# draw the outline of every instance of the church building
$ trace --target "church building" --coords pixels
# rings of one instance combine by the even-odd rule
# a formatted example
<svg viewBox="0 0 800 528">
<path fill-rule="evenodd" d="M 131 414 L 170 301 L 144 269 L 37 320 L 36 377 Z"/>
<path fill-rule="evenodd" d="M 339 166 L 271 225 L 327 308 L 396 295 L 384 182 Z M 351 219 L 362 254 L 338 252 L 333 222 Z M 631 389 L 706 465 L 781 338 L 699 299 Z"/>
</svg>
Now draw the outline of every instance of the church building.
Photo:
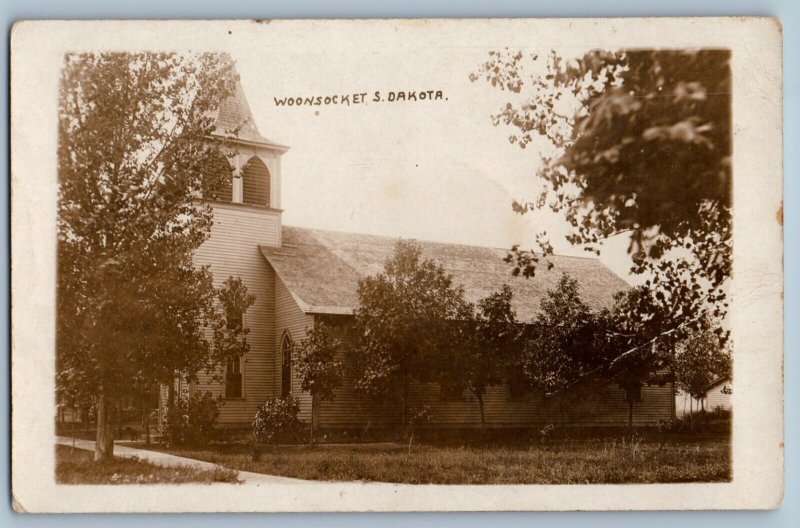
<svg viewBox="0 0 800 528">
<path fill-rule="evenodd" d="M 214 222 L 210 237 L 196 253 L 196 264 L 210 267 L 218 286 L 230 276 L 241 278 L 256 301 L 243 315 L 243 324 L 249 328 L 250 351 L 237 361 L 228 362 L 218 379 L 201 374 L 198 383 L 179 384 L 179 395 L 208 392 L 224 398 L 219 424 L 228 427 L 249 427 L 260 405 L 271 397 L 290 394 L 301 401 L 301 419 L 310 421 L 310 395 L 303 392 L 293 367 L 293 348 L 319 320 L 331 324 L 347 347 L 355 343 L 352 327 L 358 278 L 380 272 L 395 246 L 395 238 L 286 226 L 282 222 L 282 209 L 293 205 L 281 203 L 281 157 L 289 148 L 264 138 L 257 128 L 240 84 L 234 96 L 223 104 L 216 119 L 219 136 L 238 129 L 230 162 L 235 168 L 229 185 L 204 198 L 214 209 Z M 419 241 L 424 257 L 436 260 L 453 276 L 454 283 L 463 286 L 467 300 L 474 302 L 508 284 L 513 288 L 513 304 L 520 322 L 532 320 L 546 291 L 554 287 L 564 271 L 579 281 L 583 298 L 593 310 L 610 306 L 615 293 L 629 286 L 596 259 L 555 256 L 553 270 L 540 269 L 533 278 L 512 277 L 510 264 L 504 263 L 505 249 Z M 630 395 L 613 384 L 595 394 L 572 399 L 563 414 L 558 403 L 510 384 L 490 387 L 485 399 L 486 424 L 491 427 L 523 427 L 562 422 L 584 425 L 628 425 L 629 397 L 634 399 L 633 423 L 643 425 L 674 417 L 674 386 L 644 386 L 640 393 Z M 360 428 L 384 426 L 400 422 L 400 409 L 355 391 L 351 380 L 346 380 L 331 401 L 319 404 L 319 425 L 324 428 Z M 437 426 L 467 427 L 480 425 L 479 403 L 466 391 L 460 398 L 443 398 L 438 385 L 411 386 L 410 405 L 430 405 Z"/>
</svg>

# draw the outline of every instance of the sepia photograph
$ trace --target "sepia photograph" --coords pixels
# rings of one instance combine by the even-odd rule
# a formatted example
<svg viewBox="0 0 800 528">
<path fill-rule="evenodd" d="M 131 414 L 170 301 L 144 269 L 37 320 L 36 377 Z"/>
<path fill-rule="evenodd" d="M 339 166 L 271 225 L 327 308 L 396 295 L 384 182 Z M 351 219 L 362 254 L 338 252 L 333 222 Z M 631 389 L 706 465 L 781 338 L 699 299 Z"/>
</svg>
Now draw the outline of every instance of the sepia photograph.
<svg viewBox="0 0 800 528">
<path fill-rule="evenodd" d="M 46 468 L 55 490 L 91 494 L 100 502 L 104 490 L 208 489 L 237 491 L 335 484 L 380 490 L 471 489 L 500 494 L 508 485 L 532 495 L 553 485 L 574 495 L 615 485 L 676 485 L 735 485 L 756 468 L 737 466 L 735 430 L 751 429 L 753 408 L 773 421 L 760 432 L 781 434 L 781 342 L 761 340 L 766 398 L 753 388 L 753 342 L 744 313 L 760 298 L 783 303 L 739 274 L 739 255 L 758 243 L 758 217 L 771 220 L 762 232 L 769 265 L 780 268 L 781 234 L 774 201 L 743 217 L 733 191 L 760 187 L 780 200 L 781 170 L 762 180 L 747 174 L 758 152 L 741 162 L 733 116 L 737 90 L 732 21 L 717 19 L 726 37 L 704 44 L 645 39 L 567 38 L 571 29 L 562 23 L 557 38 L 543 38 L 519 21 L 220 22 L 177 25 L 187 37 L 162 43 L 144 37 L 158 22 L 128 23 L 143 34 L 109 45 L 110 25 L 95 46 L 54 46 L 47 57 L 49 103 L 39 112 L 12 82 L 12 142 L 44 160 L 53 176 L 40 197 L 50 212 L 35 223 L 49 234 L 52 347 L 39 355 L 38 396 L 53 412 L 35 415 L 53 458 Z M 38 115 L 50 122 L 51 142 L 34 149 L 20 122 Z M 24 23 L 12 43 L 15 54 L 56 23 Z M 283 505 L 236 507 L 239 511 L 318 509 L 287 499 Z M 25 385 L 31 378 L 16 341 L 14 383 Z M 779 437 L 753 435 L 773 464 Z M 77 37 L 82 24 L 60 22 L 61 39 Z M 774 325 L 761 331 L 781 334 L 780 318 L 763 313 Z M 749 27 L 769 32 L 769 20 L 753 19 Z M 765 274 L 769 285 L 782 292 L 781 276 Z M 444 500 L 440 509 L 472 508 Z M 23 187 L 14 167 L 13 192 Z M 418 509 L 409 503 L 380 509 Z M 15 441 L 31 437 L 16 427 Z M 764 487 L 764 507 L 775 497 Z M 13 218 L 15 233 L 27 219 Z M 492 38 L 469 38 L 486 30 Z"/>
</svg>

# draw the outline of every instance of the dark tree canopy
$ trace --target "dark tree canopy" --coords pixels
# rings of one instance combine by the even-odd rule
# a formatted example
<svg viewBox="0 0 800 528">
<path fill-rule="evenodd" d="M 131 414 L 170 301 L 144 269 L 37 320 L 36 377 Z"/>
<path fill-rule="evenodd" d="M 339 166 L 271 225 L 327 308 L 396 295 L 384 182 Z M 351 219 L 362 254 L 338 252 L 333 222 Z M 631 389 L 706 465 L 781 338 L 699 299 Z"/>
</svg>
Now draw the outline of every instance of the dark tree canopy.
<svg viewBox="0 0 800 528">
<path fill-rule="evenodd" d="M 355 322 L 360 341 L 355 353 L 356 357 L 353 363 L 356 369 L 357 386 L 366 391 L 399 399 L 406 415 L 405 399 L 411 381 L 423 382 L 446 381 L 441 374 L 450 370 L 457 351 L 453 348 L 459 329 L 452 321 L 465 320 L 471 307 L 463 299 L 463 290 L 453 284 L 452 277 L 435 261 L 423 258 L 420 246 L 413 242 L 400 240 L 397 244 L 393 256 L 387 260 L 381 273 L 361 279 L 358 286 L 359 306 L 355 312 Z"/>
<path fill-rule="evenodd" d="M 548 292 L 541 302 L 540 312 L 527 330 L 523 364 L 523 369 L 532 386 L 541 390 L 546 394 L 561 393 L 592 372 L 609 359 L 602 355 L 602 327 L 597 316 L 581 298 L 577 280 L 564 273 L 556 287 Z"/>
<path fill-rule="evenodd" d="M 466 307 L 464 318 L 456 323 L 458 334 L 456 350 L 457 356 L 451 364 L 450 372 L 446 372 L 446 377 L 455 381 L 458 389 L 467 389 L 478 400 L 482 425 L 485 425 L 484 396 L 489 387 L 503 383 L 514 360 L 521 352 L 521 326 L 516 319 L 516 314 L 511 304 L 513 293 L 509 285 L 504 285 L 501 289 L 480 300 L 475 310 L 472 306 Z"/>
<path fill-rule="evenodd" d="M 544 57 L 516 52 L 494 52 L 470 79 L 486 78 L 493 86 L 525 96 L 521 103 L 508 103 L 492 120 L 515 129 L 509 141 L 524 148 L 534 143 L 542 153 L 538 176 L 544 187 L 534 199 L 513 203 L 519 213 L 545 208 L 561 213 L 572 228 L 567 241 L 598 253 L 605 239 L 620 234 L 629 235 L 634 272 L 648 279 L 629 301 L 627 315 L 650 327 L 660 325 L 655 334 L 702 327 L 709 313 L 719 320 L 727 312 L 726 281 L 731 276 L 731 98 L 730 51 L 707 49 L 703 50 L 630 50 L 614 52 L 594 50 L 572 60 L 553 52 Z M 538 233 L 539 252 L 514 248 L 507 259 L 516 263 L 515 273 L 533 275 L 538 267 L 554 251 L 545 233 Z"/>
<path fill-rule="evenodd" d="M 293 362 L 300 379 L 302 390 L 307 391 L 315 398 L 322 400 L 333 400 L 334 390 L 340 386 L 342 379 L 342 362 L 340 357 L 344 350 L 342 341 L 334 335 L 333 327 L 321 322 L 317 322 L 314 327 L 309 330 L 304 338 L 295 349 Z"/>
<path fill-rule="evenodd" d="M 524 148 L 538 136 L 550 140 L 558 155 L 545 158 L 540 175 L 547 186 L 537 200 L 516 204 L 522 210 L 547 206 L 564 213 L 574 229 L 571 242 L 592 245 L 622 230 L 632 230 L 636 250 L 659 256 L 659 246 L 643 244 L 654 230 L 668 237 L 685 234 L 691 229 L 703 229 L 701 211 L 707 209 L 725 210 L 730 207 L 731 175 L 731 84 L 728 50 L 674 51 L 645 51 L 614 52 L 592 51 L 577 59 L 567 61 L 553 52 L 545 58 L 545 74 L 526 77 L 525 68 L 541 59 L 521 53 L 495 52 L 472 78 L 486 77 L 496 87 L 526 94 L 526 101 L 518 105 L 508 104 L 493 120 L 518 129 L 510 139 Z"/>
</svg>

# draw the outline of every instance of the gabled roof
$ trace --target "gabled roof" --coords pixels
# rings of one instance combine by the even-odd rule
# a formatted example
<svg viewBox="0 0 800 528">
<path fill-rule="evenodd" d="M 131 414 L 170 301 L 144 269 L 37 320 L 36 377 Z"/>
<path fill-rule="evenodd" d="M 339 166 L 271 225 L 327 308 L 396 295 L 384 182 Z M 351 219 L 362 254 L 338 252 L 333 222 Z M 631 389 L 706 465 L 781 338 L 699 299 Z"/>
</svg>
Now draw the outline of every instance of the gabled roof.
<svg viewBox="0 0 800 528">
<path fill-rule="evenodd" d="M 357 285 L 359 278 L 381 272 L 387 259 L 393 254 L 397 238 L 283 226 L 282 247 L 261 246 L 261 251 L 305 313 L 351 314 L 358 304 Z M 467 301 L 475 302 L 498 290 L 505 284 L 509 284 L 514 292 L 512 303 L 517 313 L 517 319 L 526 323 L 534 317 L 546 292 L 556 286 L 563 272 L 567 272 L 578 281 L 582 298 L 593 309 L 597 310 L 612 306 L 615 292 L 629 288 L 628 284 L 597 260 L 589 258 L 558 256 L 551 257 L 554 267 L 551 271 L 540 265 L 533 278 L 515 277 L 511 274 L 513 265 L 503 262 L 508 250 L 492 248 L 422 241 L 418 241 L 424 257 L 438 261 L 453 277 L 454 283 L 463 287 Z"/>
<path fill-rule="evenodd" d="M 707 391 L 718 385 L 722 384 L 729 383 L 732 381 L 730 376 L 725 376 L 717 378 L 716 379 L 708 384 L 705 388 L 706 392 Z"/>
<path fill-rule="evenodd" d="M 223 101 L 216 113 L 215 129 L 213 134 L 217 136 L 228 137 L 234 134 L 237 141 L 253 144 L 260 146 L 276 148 L 285 151 L 289 148 L 262 137 L 256 125 L 246 97 L 238 77 L 237 78 L 233 96 Z M 228 55 L 227 60 L 233 61 Z"/>
</svg>

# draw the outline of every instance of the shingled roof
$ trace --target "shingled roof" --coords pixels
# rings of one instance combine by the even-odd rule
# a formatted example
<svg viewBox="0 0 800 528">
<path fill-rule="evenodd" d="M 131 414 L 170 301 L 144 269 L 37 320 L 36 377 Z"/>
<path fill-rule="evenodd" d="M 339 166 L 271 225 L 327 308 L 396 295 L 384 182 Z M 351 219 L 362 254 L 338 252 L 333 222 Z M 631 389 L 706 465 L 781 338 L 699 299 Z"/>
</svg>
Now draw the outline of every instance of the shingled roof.
<svg viewBox="0 0 800 528">
<path fill-rule="evenodd" d="M 393 254 L 397 238 L 283 226 L 282 247 L 261 246 L 261 251 L 305 313 L 350 314 L 358 306 L 357 283 L 359 278 L 381 272 L 387 259 Z M 514 294 L 512 302 L 519 321 L 530 321 L 539 310 L 540 302 L 548 290 L 555 287 L 563 272 L 567 272 L 578 281 L 582 297 L 593 310 L 612 306 L 614 294 L 630 286 L 596 259 L 561 256 L 550 257 L 554 265 L 552 271 L 540 266 L 533 278 L 514 277 L 511 273 L 512 266 L 502 260 L 508 252 L 503 249 L 422 241 L 418 241 L 424 257 L 435 260 L 451 273 L 456 284 L 463 286 L 467 300 L 475 302 L 498 290 L 505 284 L 511 285 Z"/>
<path fill-rule="evenodd" d="M 237 140 L 256 144 L 262 146 L 277 148 L 285 150 L 289 148 L 263 137 L 258 130 L 246 97 L 238 77 L 233 96 L 223 101 L 216 113 L 214 135 L 228 137 L 235 133 Z M 233 60 L 228 55 L 227 60 Z"/>
</svg>

